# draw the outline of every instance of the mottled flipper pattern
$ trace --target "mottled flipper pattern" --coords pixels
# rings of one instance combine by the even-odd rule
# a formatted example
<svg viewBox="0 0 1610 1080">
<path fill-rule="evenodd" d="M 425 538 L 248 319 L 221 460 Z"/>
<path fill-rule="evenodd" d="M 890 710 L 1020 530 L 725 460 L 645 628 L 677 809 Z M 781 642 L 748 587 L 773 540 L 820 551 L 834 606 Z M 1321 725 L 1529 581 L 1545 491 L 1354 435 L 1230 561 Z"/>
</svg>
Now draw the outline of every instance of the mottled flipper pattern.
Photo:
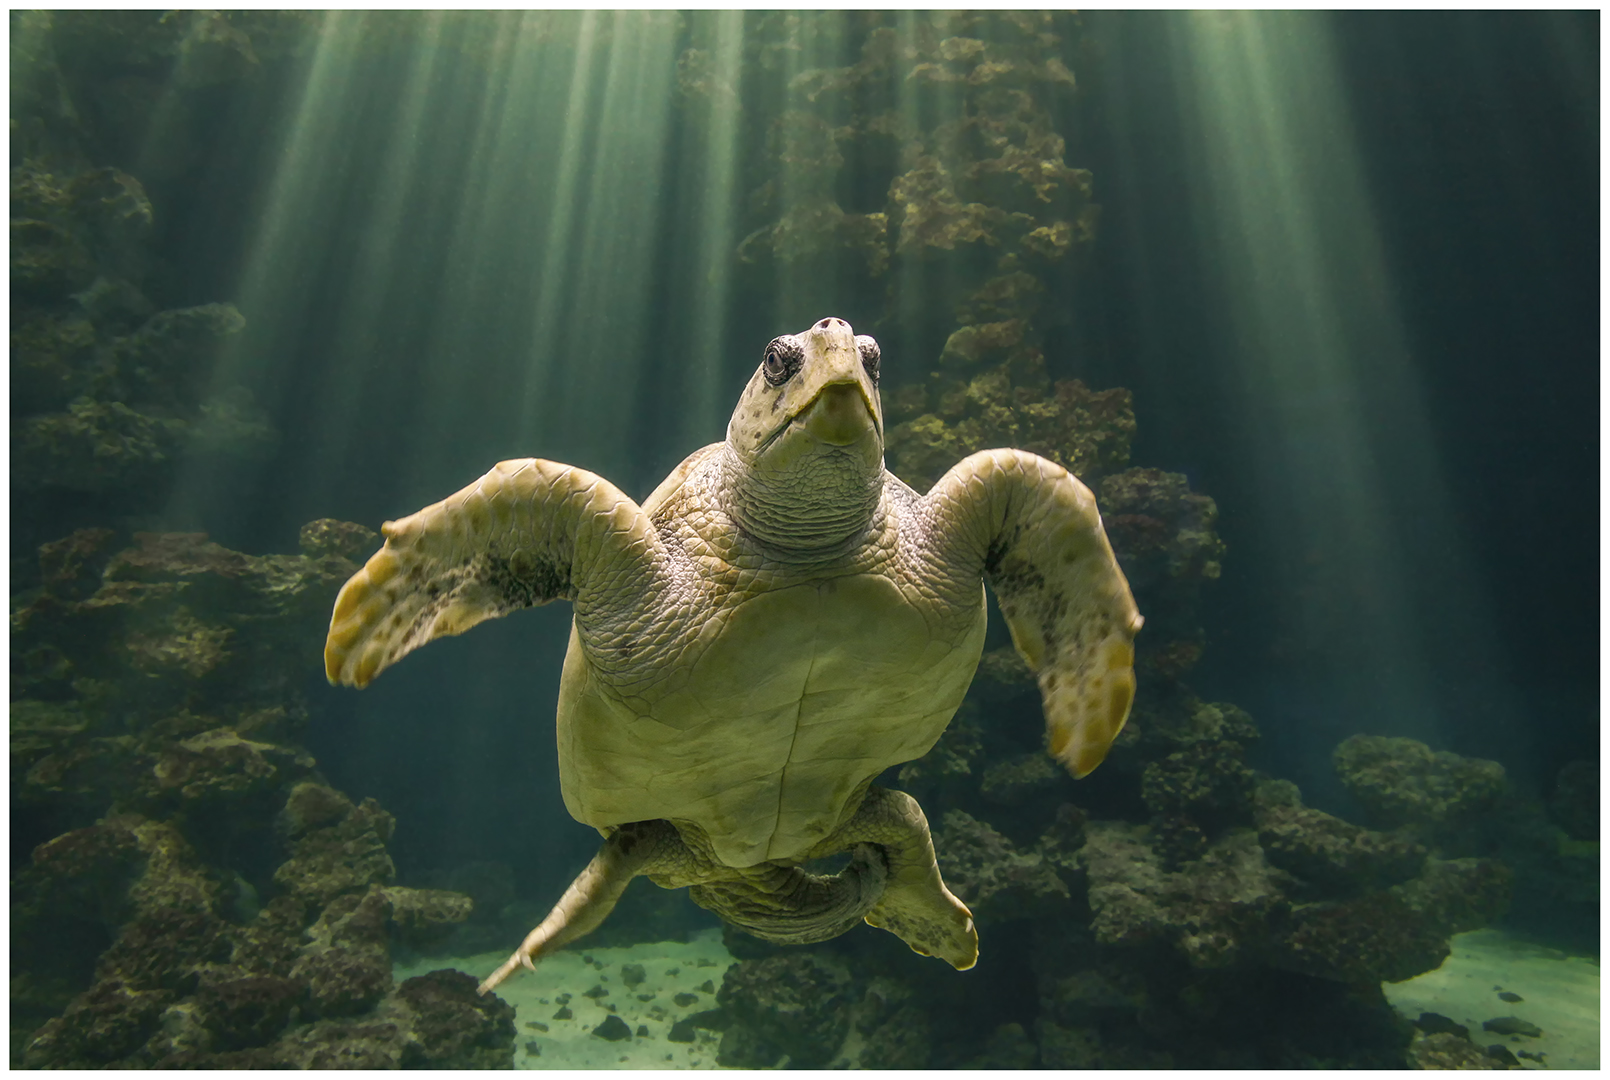
<svg viewBox="0 0 1610 1080">
<path fill-rule="evenodd" d="M 403 519 L 382 525 L 386 544 L 345 584 L 336 601 L 325 648 L 326 671 L 330 682 L 362 687 L 402 656 L 440 636 L 459 634 L 487 619 L 557 599 L 576 600 L 578 618 L 586 617 L 589 597 L 605 618 L 611 609 L 628 612 L 652 581 L 659 543 L 647 518 L 633 501 L 607 481 L 587 471 L 540 459 L 503 461 L 470 486 Z"/>
<path fill-rule="evenodd" d="M 1007 620 L 1017 650 L 1037 674 L 1046 718 L 1049 751 L 1079 778 L 1100 764 L 1127 719 L 1135 688 L 1133 640 L 1143 622 L 1101 524 L 1090 489 L 1057 464 L 1024 451 L 1001 449 L 973 453 L 943 477 L 925 499 L 931 522 L 950 552 L 977 558 Z"/>
<path fill-rule="evenodd" d="M 821 845 L 820 855 L 856 844 L 876 844 L 882 849 L 888 868 L 881 896 L 864 918 L 868 924 L 895 934 L 921 955 L 939 957 L 960 971 L 973 967 L 978 957 L 978 939 L 970 910 L 945 885 L 940 874 L 926 816 L 917 801 L 906 793 L 872 786 L 855 815 Z"/>
</svg>

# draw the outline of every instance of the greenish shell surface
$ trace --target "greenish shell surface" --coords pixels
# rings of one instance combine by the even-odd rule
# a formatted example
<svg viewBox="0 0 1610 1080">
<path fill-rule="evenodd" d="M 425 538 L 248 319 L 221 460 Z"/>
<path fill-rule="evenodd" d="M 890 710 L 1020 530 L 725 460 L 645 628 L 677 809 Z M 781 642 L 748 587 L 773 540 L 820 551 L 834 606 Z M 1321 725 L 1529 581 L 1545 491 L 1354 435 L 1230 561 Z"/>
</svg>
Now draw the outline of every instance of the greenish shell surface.
<svg viewBox="0 0 1610 1080">
<path fill-rule="evenodd" d="M 740 867 L 799 857 L 842 822 L 860 785 L 889 767 L 921 756 L 937 741 L 967 692 L 982 650 L 986 621 L 983 590 L 940 589 L 913 579 L 918 567 L 899 559 L 875 559 L 873 572 L 802 574 L 781 569 L 742 575 L 739 587 L 725 587 L 719 565 L 685 608 L 645 614 L 657 637 L 676 640 L 641 671 L 594 663 L 594 648 L 573 628 L 561 683 L 557 728 L 562 794 L 574 818 L 601 829 L 638 820 L 665 819 L 699 825 L 724 863 Z M 681 521 L 699 521 L 702 515 L 686 512 L 686 487 L 668 499 Z M 899 522 L 896 514 L 886 530 L 870 539 L 869 548 L 894 544 Z"/>
</svg>

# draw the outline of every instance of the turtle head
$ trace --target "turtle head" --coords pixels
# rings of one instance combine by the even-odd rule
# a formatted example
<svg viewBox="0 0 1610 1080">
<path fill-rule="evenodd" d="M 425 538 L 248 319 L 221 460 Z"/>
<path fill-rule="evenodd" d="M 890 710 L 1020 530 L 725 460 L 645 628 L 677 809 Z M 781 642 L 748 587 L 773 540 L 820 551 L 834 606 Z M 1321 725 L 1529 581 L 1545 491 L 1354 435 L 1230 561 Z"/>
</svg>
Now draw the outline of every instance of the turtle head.
<svg viewBox="0 0 1610 1080">
<path fill-rule="evenodd" d="M 847 321 L 829 316 L 801 333 L 779 336 L 767 344 L 761 364 L 750 379 L 729 423 L 728 442 L 746 463 L 775 466 L 815 455 L 848 455 L 861 459 L 867 467 L 880 470 L 883 447 L 883 422 L 878 387 L 879 347 L 871 336 L 856 336 Z"/>
<path fill-rule="evenodd" d="M 837 542 L 866 527 L 881 494 L 883 478 L 883 417 L 878 389 L 879 347 L 871 336 L 856 336 L 847 321 L 829 316 L 800 333 L 776 337 L 767 346 L 733 413 L 727 432 L 731 512 L 742 527 L 776 547 L 816 548 Z"/>
</svg>

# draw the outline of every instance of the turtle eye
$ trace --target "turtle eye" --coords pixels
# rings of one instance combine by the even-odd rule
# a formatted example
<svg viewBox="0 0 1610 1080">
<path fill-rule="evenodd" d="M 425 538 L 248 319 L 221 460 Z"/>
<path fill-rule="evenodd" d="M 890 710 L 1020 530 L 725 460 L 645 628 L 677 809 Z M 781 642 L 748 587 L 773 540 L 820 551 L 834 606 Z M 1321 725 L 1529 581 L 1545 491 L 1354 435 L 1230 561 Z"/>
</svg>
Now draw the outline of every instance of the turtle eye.
<svg viewBox="0 0 1610 1080">
<path fill-rule="evenodd" d="M 803 360 L 803 350 L 798 341 L 791 337 L 774 338 L 767 346 L 762 367 L 763 375 L 771 386 L 778 386 L 790 379 L 799 369 Z"/>
<path fill-rule="evenodd" d="M 859 335 L 855 338 L 864 369 L 875 387 L 878 385 L 881 353 L 878 344 L 870 335 Z"/>
</svg>

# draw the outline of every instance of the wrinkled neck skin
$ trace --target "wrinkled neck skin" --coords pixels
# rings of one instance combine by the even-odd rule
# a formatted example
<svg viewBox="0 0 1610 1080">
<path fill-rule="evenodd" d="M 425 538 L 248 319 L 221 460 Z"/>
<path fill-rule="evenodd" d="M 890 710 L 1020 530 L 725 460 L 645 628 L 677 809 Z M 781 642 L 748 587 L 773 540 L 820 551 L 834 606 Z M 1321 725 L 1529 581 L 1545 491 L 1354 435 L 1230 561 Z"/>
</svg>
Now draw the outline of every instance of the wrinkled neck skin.
<svg viewBox="0 0 1610 1080">
<path fill-rule="evenodd" d="M 863 446 L 830 446 L 801 438 L 796 445 L 778 446 L 747 463 L 730 444 L 722 447 L 717 494 L 723 509 L 743 533 L 763 547 L 768 556 L 793 563 L 830 559 L 859 544 L 878 516 L 884 475 L 881 453 L 869 456 Z"/>
</svg>

